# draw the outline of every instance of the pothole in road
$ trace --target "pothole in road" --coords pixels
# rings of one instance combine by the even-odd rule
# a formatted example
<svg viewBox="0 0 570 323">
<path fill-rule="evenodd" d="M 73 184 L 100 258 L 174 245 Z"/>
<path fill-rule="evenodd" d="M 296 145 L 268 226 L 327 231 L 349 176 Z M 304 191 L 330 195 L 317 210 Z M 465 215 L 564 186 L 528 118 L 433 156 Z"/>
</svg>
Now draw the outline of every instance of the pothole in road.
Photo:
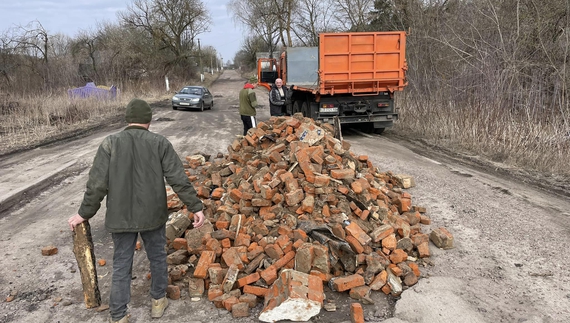
<svg viewBox="0 0 570 323">
<path fill-rule="evenodd" d="M 23 292 L 19 292 L 15 290 L 11 291 L 11 295 L 13 295 L 13 299 L 19 299 L 30 303 L 24 306 L 28 312 L 33 312 L 39 308 L 38 303 L 42 302 L 51 297 L 52 294 L 58 289 L 51 285 L 50 287 L 43 289 L 42 288 L 30 291 Z M 12 319 L 8 317 L 4 317 L 4 321 L 0 320 L 0 322 L 8 322 Z"/>
<path fill-rule="evenodd" d="M 508 195 L 512 195 L 512 193 L 507 189 L 500 187 L 491 187 L 494 189 L 499 191 L 504 194 Z"/>
<path fill-rule="evenodd" d="M 449 172 L 465 177 L 469 178 L 474 176 L 472 175 L 467 173 L 463 173 L 459 171 L 453 170 L 452 170 Z"/>
<path fill-rule="evenodd" d="M 176 120 L 171 118 L 165 117 L 160 117 L 154 120 L 157 121 L 174 121 Z"/>
</svg>

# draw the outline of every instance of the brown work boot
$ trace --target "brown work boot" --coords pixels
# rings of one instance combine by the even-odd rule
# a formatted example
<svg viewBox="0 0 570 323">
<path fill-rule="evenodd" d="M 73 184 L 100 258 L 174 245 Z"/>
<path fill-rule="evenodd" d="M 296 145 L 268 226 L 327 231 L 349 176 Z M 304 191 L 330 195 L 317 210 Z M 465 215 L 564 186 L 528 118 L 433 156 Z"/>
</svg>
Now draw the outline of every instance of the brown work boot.
<svg viewBox="0 0 570 323">
<path fill-rule="evenodd" d="M 111 320 L 111 323 L 128 323 L 128 315 L 125 315 L 124 317 L 117 321 L 113 321 L 111 318 L 110 322 Z"/>
<path fill-rule="evenodd" d="M 163 316 L 165 310 L 168 306 L 168 299 L 165 297 L 162 298 L 157 300 L 156 299 L 152 299 L 152 303 L 151 316 L 153 318 L 159 318 Z"/>
</svg>

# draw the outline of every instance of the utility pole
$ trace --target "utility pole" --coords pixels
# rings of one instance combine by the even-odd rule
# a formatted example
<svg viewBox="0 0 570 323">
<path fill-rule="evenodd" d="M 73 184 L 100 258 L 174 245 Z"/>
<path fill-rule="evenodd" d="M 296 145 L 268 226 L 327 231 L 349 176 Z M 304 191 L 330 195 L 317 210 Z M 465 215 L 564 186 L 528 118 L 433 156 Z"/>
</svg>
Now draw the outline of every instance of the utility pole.
<svg viewBox="0 0 570 323">
<path fill-rule="evenodd" d="M 211 75 L 213 75 L 213 55 L 210 55 L 210 65 Z"/>
<path fill-rule="evenodd" d="M 201 50 L 200 39 L 196 39 L 198 40 L 198 51 L 199 61 L 199 65 L 200 79 L 202 83 L 204 80 L 203 70 L 201 58 Z"/>
</svg>

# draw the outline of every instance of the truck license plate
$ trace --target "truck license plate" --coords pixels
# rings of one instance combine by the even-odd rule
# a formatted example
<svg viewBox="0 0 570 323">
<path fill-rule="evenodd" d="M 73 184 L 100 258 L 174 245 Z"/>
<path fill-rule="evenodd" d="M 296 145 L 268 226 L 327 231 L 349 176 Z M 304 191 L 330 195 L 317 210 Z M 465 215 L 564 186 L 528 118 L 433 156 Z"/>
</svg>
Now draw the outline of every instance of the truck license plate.
<svg viewBox="0 0 570 323">
<path fill-rule="evenodd" d="M 338 112 L 338 108 L 336 107 L 332 107 L 334 108 L 320 108 L 320 112 L 323 113 L 336 113 Z"/>
</svg>

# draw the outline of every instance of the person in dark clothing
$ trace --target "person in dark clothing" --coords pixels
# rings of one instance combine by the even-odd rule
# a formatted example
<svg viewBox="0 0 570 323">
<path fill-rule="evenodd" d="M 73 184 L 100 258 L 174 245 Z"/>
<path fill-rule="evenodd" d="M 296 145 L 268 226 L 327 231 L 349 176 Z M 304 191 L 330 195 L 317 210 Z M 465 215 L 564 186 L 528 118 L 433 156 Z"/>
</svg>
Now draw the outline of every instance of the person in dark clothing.
<svg viewBox="0 0 570 323">
<path fill-rule="evenodd" d="M 243 135 L 247 135 L 247 131 L 251 128 L 257 127 L 256 114 L 257 103 L 256 94 L 254 90 L 257 84 L 256 79 L 250 79 L 239 92 L 239 112 L 244 126 L 244 130 Z"/>
<path fill-rule="evenodd" d="M 134 98 L 126 107 L 126 119 L 128 126 L 123 131 L 106 137 L 98 148 L 89 176 L 83 200 L 77 214 L 69 218 L 68 223 L 71 230 L 81 223 L 93 217 L 99 209 L 103 198 L 107 196 L 105 226 L 112 235 L 114 246 L 112 283 L 109 304 L 111 321 L 123 323 L 128 322 L 127 306 L 130 301 L 131 274 L 134 252 L 138 235 L 142 238 L 147 256 L 150 262 L 151 277 L 151 317 L 158 318 L 162 316 L 168 304 L 166 293 L 168 281 L 165 225 L 168 219 L 165 179 L 194 216 L 194 228 L 200 228 L 204 222 L 203 206 L 185 172 L 181 160 L 166 137 L 148 131 L 152 117 L 152 111 L 147 102 Z"/>
<path fill-rule="evenodd" d="M 276 79 L 269 93 L 270 113 L 271 116 L 282 116 L 286 114 L 286 106 L 287 94 L 288 89 L 285 87 L 283 87 L 283 82 L 281 78 Z"/>
</svg>

